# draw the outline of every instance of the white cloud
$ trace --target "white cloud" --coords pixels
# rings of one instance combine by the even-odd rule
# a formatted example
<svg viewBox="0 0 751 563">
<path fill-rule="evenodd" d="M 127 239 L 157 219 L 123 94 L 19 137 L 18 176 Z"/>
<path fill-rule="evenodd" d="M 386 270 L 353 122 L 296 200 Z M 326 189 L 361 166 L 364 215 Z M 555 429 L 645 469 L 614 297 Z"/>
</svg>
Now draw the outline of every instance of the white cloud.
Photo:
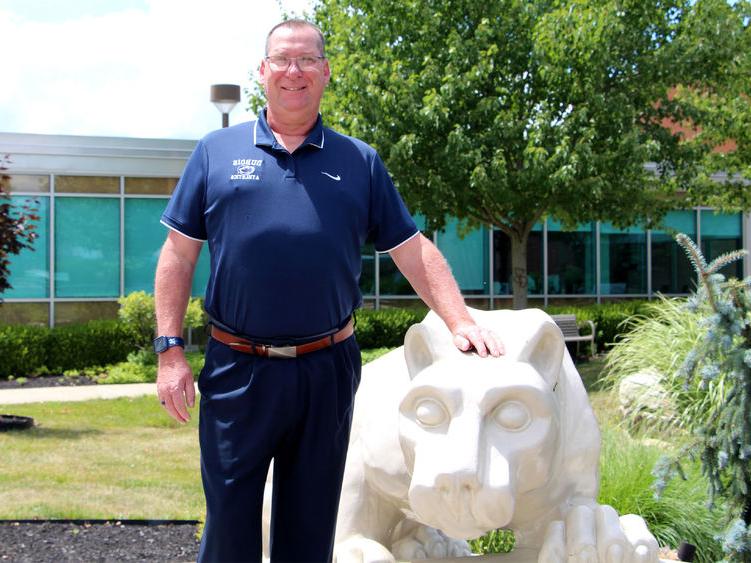
<svg viewBox="0 0 751 563">
<path fill-rule="evenodd" d="M 220 125 L 220 114 L 209 101 L 209 86 L 214 83 L 235 83 L 247 88 L 263 53 L 264 34 L 281 18 L 276 0 L 148 0 L 146 10 L 126 10 L 51 22 L 23 18 L 0 7 L 0 52 L 3 56 L 0 96 L 0 131 L 15 132 L 174 138 L 197 138 Z M 231 123 L 251 119 L 243 100 L 231 114 Z M 289 0 L 282 3 L 287 11 L 299 13 L 309 5 L 309 0 Z"/>
</svg>

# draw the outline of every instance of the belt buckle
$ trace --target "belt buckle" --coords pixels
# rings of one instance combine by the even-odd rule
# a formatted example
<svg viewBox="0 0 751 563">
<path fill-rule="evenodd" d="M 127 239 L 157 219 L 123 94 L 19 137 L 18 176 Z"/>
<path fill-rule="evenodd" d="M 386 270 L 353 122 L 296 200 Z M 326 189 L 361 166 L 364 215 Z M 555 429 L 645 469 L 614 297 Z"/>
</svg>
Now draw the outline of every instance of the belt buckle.
<svg viewBox="0 0 751 563">
<path fill-rule="evenodd" d="M 274 346 L 264 345 L 263 347 L 268 358 L 293 358 L 297 357 L 297 350 L 296 346 Z"/>
</svg>

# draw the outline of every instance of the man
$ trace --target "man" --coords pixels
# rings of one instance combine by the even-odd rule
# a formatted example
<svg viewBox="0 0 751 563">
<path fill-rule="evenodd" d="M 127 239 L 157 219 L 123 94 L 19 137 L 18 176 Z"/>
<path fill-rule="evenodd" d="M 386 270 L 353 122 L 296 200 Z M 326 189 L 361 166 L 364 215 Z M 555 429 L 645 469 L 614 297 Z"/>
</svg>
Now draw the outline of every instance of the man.
<svg viewBox="0 0 751 563">
<path fill-rule="evenodd" d="M 179 340 L 195 264 L 204 240 L 208 240 L 211 253 L 211 275 L 204 304 L 213 324 L 204 367 L 199 379 L 201 467 L 208 512 L 198 561 L 260 561 L 262 496 L 269 463 L 274 459 L 274 488 L 271 531 L 271 558 L 275 561 L 329 561 L 332 556 L 335 525 L 354 397 L 360 376 L 360 355 L 353 335 L 352 314 L 362 304 L 358 285 L 362 244 L 369 238 L 379 251 L 388 251 L 422 299 L 443 318 L 458 348 L 496 356 L 504 352 L 495 335 L 474 325 L 442 254 L 417 230 L 376 152 L 365 144 L 322 127 L 319 103 L 331 75 L 319 28 L 302 20 L 289 20 L 270 30 L 260 71 L 268 105 L 255 121 L 211 133 L 199 142 L 161 220 L 171 229 L 160 255 L 156 278 L 159 367 L 157 392 L 167 412 L 179 422 L 186 422 L 194 402 L 193 379 Z"/>
</svg>

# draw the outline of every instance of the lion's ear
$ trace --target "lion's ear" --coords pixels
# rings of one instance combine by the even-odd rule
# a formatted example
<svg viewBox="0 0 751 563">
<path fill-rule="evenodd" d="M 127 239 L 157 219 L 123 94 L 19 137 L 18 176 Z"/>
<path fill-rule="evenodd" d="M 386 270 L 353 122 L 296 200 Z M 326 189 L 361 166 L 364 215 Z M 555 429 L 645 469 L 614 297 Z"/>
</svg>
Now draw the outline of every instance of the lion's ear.
<svg viewBox="0 0 751 563">
<path fill-rule="evenodd" d="M 561 332 L 552 320 L 545 320 L 531 337 L 524 344 L 518 359 L 533 366 L 540 375 L 552 386 L 557 382 L 562 363 L 565 346 Z"/>
<path fill-rule="evenodd" d="M 409 328 L 405 336 L 404 347 L 404 353 L 410 377 L 412 379 L 420 372 L 434 363 L 439 357 L 439 347 L 434 330 L 422 324 L 415 324 Z"/>
</svg>

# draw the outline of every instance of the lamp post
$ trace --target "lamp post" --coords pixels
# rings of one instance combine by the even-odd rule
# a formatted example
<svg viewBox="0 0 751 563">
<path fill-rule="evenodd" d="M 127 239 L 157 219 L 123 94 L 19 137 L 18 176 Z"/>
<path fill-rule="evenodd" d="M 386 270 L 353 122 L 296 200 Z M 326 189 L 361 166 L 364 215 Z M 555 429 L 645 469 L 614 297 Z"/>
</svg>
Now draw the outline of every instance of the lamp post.
<svg viewBox="0 0 751 563">
<path fill-rule="evenodd" d="M 211 86 L 210 95 L 210 100 L 222 114 L 222 127 L 225 128 L 229 126 L 229 114 L 235 106 L 240 100 L 240 86 L 232 84 L 216 84 Z"/>
</svg>

